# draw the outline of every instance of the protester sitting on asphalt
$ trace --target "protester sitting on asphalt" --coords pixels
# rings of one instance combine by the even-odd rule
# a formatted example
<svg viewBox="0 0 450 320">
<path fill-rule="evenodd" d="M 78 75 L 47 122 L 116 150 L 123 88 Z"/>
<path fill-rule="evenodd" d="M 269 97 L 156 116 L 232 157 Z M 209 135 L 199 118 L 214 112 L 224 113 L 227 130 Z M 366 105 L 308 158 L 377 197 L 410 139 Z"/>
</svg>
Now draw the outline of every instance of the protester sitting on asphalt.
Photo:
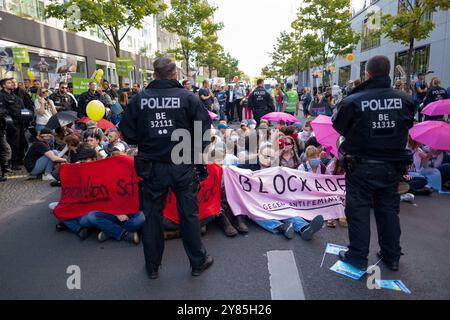
<svg viewBox="0 0 450 320">
<path fill-rule="evenodd" d="M 302 162 L 298 168 L 300 171 L 304 172 L 308 172 L 318 174 L 326 174 L 326 167 L 322 162 L 320 158 L 320 156 L 319 149 L 311 145 L 306 148 L 305 153 L 305 158 Z"/>
<path fill-rule="evenodd" d="M 268 231 L 274 233 L 281 233 L 288 239 L 292 239 L 294 236 L 294 232 L 298 232 L 303 240 L 308 241 L 312 239 L 315 233 L 322 229 L 323 221 L 323 216 L 318 215 L 309 223 L 301 217 L 294 217 L 280 221 L 275 219 L 267 220 L 256 220 L 250 219 L 258 225 Z M 279 157 L 276 153 L 273 147 L 269 143 L 260 149 L 258 160 L 260 168 L 264 169 L 272 167 L 276 165 Z"/>
<path fill-rule="evenodd" d="M 94 134 L 98 134 L 102 137 L 101 141 L 105 140 L 103 131 L 102 129 L 97 127 L 97 122 L 92 120 L 91 120 L 86 123 L 86 129 L 82 134 L 82 140 L 85 141 L 86 141 L 86 137 L 91 135 Z"/>
<path fill-rule="evenodd" d="M 113 155 L 113 153 L 125 153 L 129 150 L 129 146 L 123 141 L 121 140 L 120 135 L 121 137 L 119 130 L 115 128 L 114 128 L 107 130 L 107 135 L 109 142 L 105 148 L 105 150 L 109 156 Z"/>
<path fill-rule="evenodd" d="M 336 158 L 333 158 L 330 162 L 326 168 L 326 174 L 329 175 L 345 175 L 345 169 L 343 163 L 343 161 Z M 347 219 L 346 218 L 344 213 L 338 220 L 341 227 L 348 227 Z M 336 227 L 336 220 L 328 220 L 327 223 L 327 227 L 334 228 Z"/>
<path fill-rule="evenodd" d="M 55 163 L 63 163 L 67 162 L 67 160 L 58 156 L 57 155 L 57 151 L 51 151 L 49 144 L 53 137 L 52 132 L 49 128 L 43 128 L 37 136 L 35 141 L 31 145 L 28 150 L 25 156 L 24 163 L 26 170 L 30 173 L 30 177 L 35 178 L 39 175 L 43 174 L 42 180 L 47 181 L 54 181 L 55 179 L 51 174 L 53 167 Z"/>
<path fill-rule="evenodd" d="M 100 144 L 101 144 L 102 138 L 99 133 L 91 133 L 90 135 L 86 136 L 86 143 L 93 149 L 97 152 L 97 158 L 98 160 L 106 158 L 108 156 L 106 152 L 105 152 Z"/>
<path fill-rule="evenodd" d="M 442 190 L 442 180 L 440 171 L 438 169 L 429 167 L 429 162 L 432 157 L 436 154 L 436 150 L 431 150 L 427 153 L 420 147 L 423 145 L 409 138 L 409 146 L 411 149 L 413 156 L 413 164 L 410 166 L 408 175 L 415 177 L 420 176 L 426 177 L 429 186 L 434 190 L 438 192 Z"/>
<path fill-rule="evenodd" d="M 309 119 L 305 121 L 302 132 L 300 134 L 300 140 L 304 142 L 304 143 L 313 136 L 314 136 L 314 133 L 312 128 L 311 123 L 313 119 Z"/>
<path fill-rule="evenodd" d="M 59 222 L 56 226 L 57 231 L 63 231 L 68 229 L 75 233 L 81 240 L 85 240 L 90 235 L 90 229 L 94 227 L 94 225 L 89 218 L 89 214 L 76 218 L 70 219 Z M 82 149 L 78 155 L 78 163 L 86 163 L 96 161 L 96 154 L 95 150 L 91 149 Z M 53 210 L 55 206 L 56 208 L 57 203 L 52 203 L 51 206 Z"/>
<path fill-rule="evenodd" d="M 280 156 L 280 167 L 286 167 L 292 169 L 297 169 L 300 163 L 300 159 L 295 141 L 291 136 L 285 136 L 284 138 L 279 140 Z"/>
<path fill-rule="evenodd" d="M 118 241 L 123 240 L 139 245 L 140 239 L 138 232 L 142 227 L 145 220 L 145 215 L 141 212 L 125 215 L 114 215 L 96 211 L 88 213 L 88 219 L 96 228 L 100 230 L 97 237 L 98 241 L 103 242 L 111 238 L 118 240 Z"/>
</svg>

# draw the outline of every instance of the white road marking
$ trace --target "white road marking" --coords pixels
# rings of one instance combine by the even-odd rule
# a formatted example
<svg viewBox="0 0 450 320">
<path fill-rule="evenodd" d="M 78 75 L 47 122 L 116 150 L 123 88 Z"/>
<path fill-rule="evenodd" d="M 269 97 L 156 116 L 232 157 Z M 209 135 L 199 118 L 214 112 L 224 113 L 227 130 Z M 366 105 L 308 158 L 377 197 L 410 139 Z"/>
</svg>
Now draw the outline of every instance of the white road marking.
<svg viewBox="0 0 450 320">
<path fill-rule="evenodd" d="M 270 284 L 272 300 L 304 300 L 306 299 L 301 281 L 293 252 L 290 250 L 282 251 L 279 250 L 275 251 L 267 251 L 268 267 L 270 278 Z"/>
</svg>

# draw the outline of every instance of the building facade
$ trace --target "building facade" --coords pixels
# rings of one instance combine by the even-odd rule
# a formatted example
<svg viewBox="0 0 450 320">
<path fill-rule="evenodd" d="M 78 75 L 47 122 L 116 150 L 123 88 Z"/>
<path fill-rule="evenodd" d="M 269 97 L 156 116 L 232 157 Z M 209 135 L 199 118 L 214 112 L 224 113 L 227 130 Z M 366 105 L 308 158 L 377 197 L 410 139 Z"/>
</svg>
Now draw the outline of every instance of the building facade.
<svg viewBox="0 0 450 320">
<path fill-rule="evenodd" d="M 391 62 L 391 77 L 394 81 L 399 79 L 403 80 L 406 79 L 406 66 L 408 51 L 408 47 L 398 43 L 394 43 L 388 39 L 382 37 L 381 39 L 374 36 L 372 31 L 376 26 L 377 21 L 371 22 L 368 18 L 368 13 L 380 10 L 384 13 L 397 14 L 403 0 L 368 0 L 363 8 L 359 11 L 354 13 L 351 23 L 354 30 L 361 33 L 361 39 L 354 53 L 354 59 L 351 63 L 345 58 L 339 58 L 335 63 L 333 67 L 333 82 L 344 85 L 350 80 L 360 79 L 365 80 L 365 67 L 368 60 L 373 56 L 382 54 L 388 56 Z M 415 42 L 415 53 L 414 64 L 412 72 L 412 79 L 416 78 L 418 73 L 423 72 L 428 72 L 427 80 L 434 76 L 441 78 L 444 86 L 450 87 L 450 11 L 441 11 L 430 14 L 426 19 L 431 19 L 435 23 L 435 28 L 427 39 Z"/>
<path fill-rule="evenodd" d="M 92 29 L 84 32 L 74 33 L 64 30 L 64 22 L 56 19 L 44 19 L 45 6 L 51 2 L 47 0 L 0 0 L 1 29 L 0 34 L 0 54 L 7 55 L 15 47 L 28 48 L 30 57 L 30 63 L 23 66 L 22 70 L 7 68 L 0 65 L 1 76 L 15 76 L 19 78 L 28 78 L 30 70 L 37 79 L 56 82 L 61 79 L 58 66 L 63 60 L 74 65 L 69 76 L 69 81 L 74 74 L 79 77 L 91 77 L 96 70 L 103 69 L 104 77 L 113 83 L 119 83 L 115 63 L 115 54 L 112 46 L 107 45 L 106 37 L 100 29 Z M 144 17 L 143 27 L 139 30 L 132 28 L 121 42 L 121 57 L 132 57 L 134 64 L 134 68 L 124 80 L 124 82 L 136 83 L 142 83 L 152 77 L 152 58 L 158 49 L 157 17 Z"/>
</svg>

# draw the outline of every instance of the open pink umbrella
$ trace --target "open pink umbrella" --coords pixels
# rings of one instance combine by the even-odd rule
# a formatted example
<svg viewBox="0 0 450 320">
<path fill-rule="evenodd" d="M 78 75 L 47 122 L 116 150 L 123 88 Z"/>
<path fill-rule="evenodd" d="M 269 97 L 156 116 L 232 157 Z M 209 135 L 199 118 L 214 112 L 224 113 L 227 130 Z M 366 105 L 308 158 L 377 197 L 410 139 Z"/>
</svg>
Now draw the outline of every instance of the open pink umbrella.
<svg viewBox="0 0 450 320">
<path fill-rule="evenodd" d="M 288 123 L 295 123 L 300 121 L 295 117 L 287 113 L 281 112 L 272 112 L 267 114 L 261 118 L 262 120 L 275 121 L 284 121 Z"/>
<path fill-rule="evenodd" d="M 450 99 L 442 99 L 444 100 L 439 100 L 429 104 L 423 109 L 421 113 L 430 116 L 437 116 L 450 114 Z"/>
<path fill-rule="evenodd" d="M 426 145 L 435 150 L 447 151 L 450 150 L 450 124 L 442 121 L 426 121 L 415 125 L 409 132 L 413 140 Z"/>
<path fill-rule="evenodd" d="M 336 157 L 338 157 L 338 153 L 337 142 L 341 135 L 333 128 L 332 123 L 331 117 L 323 115 L 319 115 L 316 119 L 311 122 L 312 127 L 316 138 L 319 143 L 324 146 L 331 148 L 331 153 Z"/>
<path fill-rule="evenodd" d="M 218 118 L 219 116 L 216 114 L 208 110 L 208 113 L 211 119 L 213 120 Z"/>
</svg>

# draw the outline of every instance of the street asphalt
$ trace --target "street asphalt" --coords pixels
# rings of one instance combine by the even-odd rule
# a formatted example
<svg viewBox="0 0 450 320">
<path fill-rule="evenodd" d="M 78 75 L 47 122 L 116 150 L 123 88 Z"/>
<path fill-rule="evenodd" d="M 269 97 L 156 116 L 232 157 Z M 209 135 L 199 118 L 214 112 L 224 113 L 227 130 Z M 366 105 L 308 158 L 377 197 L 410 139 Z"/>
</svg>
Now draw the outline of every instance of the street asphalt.
<svg viewBox="0 0 450 320">
<path fill-rule="evenodd" d="M 450 274 L 448 268 L 450 264 L 450 199 L 448 195 L 437 195 L 416 198 L 416 205 L 405 203 L 401 204 L 402 245 L 405 255 L 401 258 L 400 272 L 391 272 L 380 263 L 382 280 L 402 280 L 412 294 L 383 289 L 369 290 L 364 279 L 356 281 L 328 270 L 337 260 L 337 256 L 327 255 L 321 268 L 322 256 L 327 243 L 347 245 L 347 229 L 338 226 L 335 230 L 324 227 L 311 242 L 305 242 L 297 235 L 291 240 L 269 233 L 249 221 L 250 233 L 228 239 L 217 226 L 212 224 L 203 238 L 206 248 L 215 260 L 214 265 L 198 278 L 191 277 L 187 258 L 180 239 L 167 240 L 160 279 L 150 281 L 145 275 L 142 244 L 135 246 L 131 244 L 112 240 L 102 243 L 98 243 L 94 233 L 84 242 L 71 232 L 56 232 L 55 227 L 56 221 L 48 208 L 49 202 L 58 200 L 60 194 L 56 191 L 50 195 L 12 212 L 3 212 L 0 216 L 0 299 L 157 299 L 194 300 L 223 299 L 240 300 L 271 299 L 271 278 L 268 265 L 268 251 L 292 251 L 298 273 L 291 278 L 299 278 L 306 299 L 360 299 L 364 300 L 381 299 L 450 299 Z M 81 289 L 69 290 L 66 284 L 69 275 L 65 272 L 70 265 L 79 266 L 81 271 Z M 372 220 L 372 234 L 370 263 L 378 262 L 376 254 L 378 248 L 375 224 Z"/>
</svg>

